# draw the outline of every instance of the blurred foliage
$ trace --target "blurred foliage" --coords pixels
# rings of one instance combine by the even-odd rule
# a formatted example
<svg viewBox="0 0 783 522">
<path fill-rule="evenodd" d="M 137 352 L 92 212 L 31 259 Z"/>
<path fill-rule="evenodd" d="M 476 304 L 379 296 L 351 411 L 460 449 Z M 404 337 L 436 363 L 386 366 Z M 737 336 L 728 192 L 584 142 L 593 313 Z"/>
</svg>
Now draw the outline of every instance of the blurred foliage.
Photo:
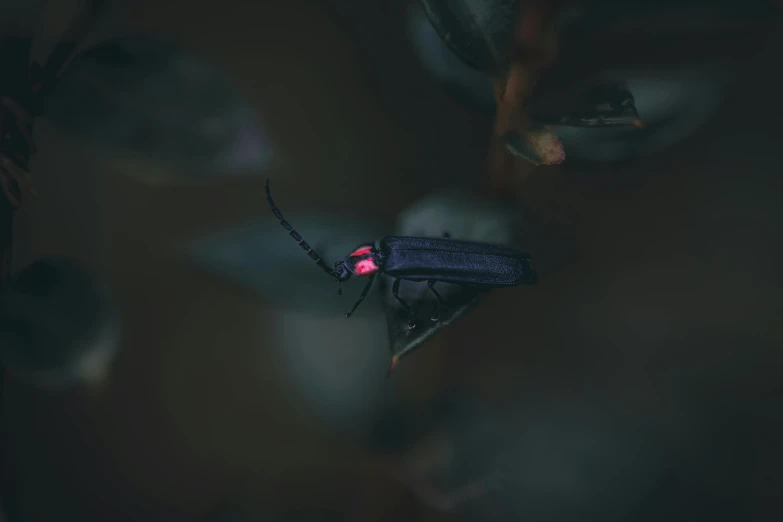
<svg viewBox="0 0 783 522">
<path fill-rule="evenodd" d="M 449 190 L 421 198 L 410 205 L 399 213 L 396 224 L 395 233 L 399 235 L 432 237 L 442 237 L 445 232 L 456 239 L 478 241 L 499 244 L 512 244 L 519 240 L 528 230 L 517 206 L 482 197 L 474 193 L 456 190 Z"/>
<path fill-rule="evenodd" d="M 743 49 L 753 53 L 753 44 L 768 27 L 767 23 L 776 12 L 768 1 L 739 2 L 735 1 L 709 2 L 695 0 L 686 2 L 609 2 L 564 4 L 558 8 L 556 19 L 561 58 L 542 70 L 539 84 L 531 94 L 529 105 L 534 127 L 543 123 L 537 116 L 539 103 L 544 101 L 560 115 L 568 114 L 569 101 L 582 95 L 573 87 L 589 82 L 619 82 L 629 87 L 646 127 L 584 128 L 562 125 L 540 129 L 499 129 L 504 143 L 512 153 L 536 164 L 557 164 L 564 154 L 568 161 L 622 161 L 661 150 L 688 137 L 702 125 L 726 94 L 736 76 L 727 71 L 741 69 L 744 64 Z M 481 78 L 480 70 L 491 78 L 506 75 L 515 14 L 520 7 L 536 3 L 514 1 L 482 2 L 461 1 L 452 3 L 422 0 L 423 9 L 414 5 L 410 10 L 410 39 L 424 66 L 461 98 L 484 110 L 495 108 L 489 78 Z M 736 42 L 735 49 L 727 53 L 716 47 L 712 53 L 705 49 L 707 42 L 720 39 Z M 578 66 L 570 59 L 577 46 L 581 57 Z M 557 152 L 546 154 L 552 144 L 557 144 Z M 527 72 L 533 79 L 537 72 L 531 69 Z M 660 45 L 661 34 L 666 36 L 664 45 Z M 425 12 L 431 24 L 426 28 Z"/>
<path fill-rule="evenodd" d="M 780 177 L 774 173 L 779 130 L 769 115 L 779 106 L 778 85 L 758 74 L 712 124 L 705 138 L 667 158 L 611 168 L 552 169 L 552 176 L 534 176 L 522 191 L 505 190 L 501 195 L 515 202 L 507 214 L 493 199 L 474 206 L 469 195 L 427 197 L 400 214 L 397 230 L 426 235 L 478 236 L 530 248 L 543 274 L 541 287 L 500 290 L 434 337 L 392 379 L 382 379 L 388 363 L 387 338 L 377 299 L 370 299 L 349 322 L 341 316 L 362 285 L 348 284 L 343 298 L 263 208 L 262 186 L 248 183 L 129 192 L 70 169 L 67 184 L 92 183 L 104 213 L 89 216 L 106 228 L 105 258 L 121 290 L 127 351 L 110 389 L 100 400 L 15 386 L 9 395 L 25 514 L 30 522 L 164 520 L 172 522 L 352 520 L 430 522 L 441 520 L 671 521 L 779 520 L 780 416 L 779 209 Z M 344 58 L 347 47 L 382 49 L 378 70 L 416 72 L 394 32 L 403 30 L 402 4 L 380 3 L 386 17 L 357 1 L 351 5 L 367 39 L 355 39 L 320 2 L 303 9 L 290 2 L 182 9 L 164 2 L 150 12 L 192 39 L 210 46 L 255 86 L 306 70 L 269 96 L 284 123 L 294 106 L 314 137 L 340 134 L 363 159 L 383 150 L 366 171 L 355 172 L 323 151 L 305 154 L 311 167 L 293 173 L 302 203 L 291 222 L 330 263 L 358 244 L 390 232 L 389 223 L 380 223 L 426 190 L 454 183 L 471 188 L 486 144 L 475 136 L 489 128 L 487 116 L 444 102 L 405 75 L 386 90 L 368 79 L 369 59 L 359 66 Z M 702 82 L 681 73 L 745 40 L 705 40 L 701 55 L 677 38 L 661 38 L 654 23 L 647 32 L 618 19 L 598 16 L 610 50 L 627 50 L 628 57 L 607 60 L 595 41 L 575 46 L 541 92 L 571 99 L 565 88 L 619 70 L 642 112 L 660 113 L 662 122 L 699 106 L 698 88 L 668 107 L 682 84 Z M 174 227 L 154 223 L 174 210 L 180 221 L 242 222 L 252 210 L 267 218 L 202 234 L 185 255 L 207 270 L 193 270 L 159 252 L 172 241 Z M 339 96 L 316 80 L 342 59 L 348 73 Z M 71 238 L 53 238 L 51 222 L 32 227 L 44 248 Z M 713 71 L 740 78 L 742 69 L 719 64 L 696 73 L 711 84 Z M 603 129 L 610 138 L 591 150 L 602 160 L 614 154 L 615 132 Z M 79 224 L 83 202 L 56 217 Z M 258 60 L 258 48 L 268 45 L 281 60 Z M 245 499 L 222 511 L 212 509 L 226 499 Z M 333 214 L 317 213 L 327 192 Z M 142 232 L 129 234 L 138 224 L 137 206 L 146 221 Z M 414 158 L 406 172 L 384 170 Z M 636 33 L 652 45 L 640 56 Z M 122 229 L 109 218 L 127 209 Z M 311 109 L 352 98 L 316 115 Z M 291 150 L 302 142 L 293 124 Z M 154 162 L 141 157 L 132 167 L 142 169 Z M 368 117 L 358 126 L 355 117 L 367 108 Z M 714 82 L 703 106 L 714 103 Z M 526 222 L 518 216 L 524 200 Z"/>
<path fill-rule="evenodd" d="M 702 67 L 685 70 L 661 70 L 653 72 L 640 70 L 602 73 L 603 78 L 622 78 L 633 92 L 637 109 L 643 116 L 645 127 L 641 129 L 630 127 L 620 127 L 593 129 L 563 126 L 555 126 L 556 131 L 568 153 L 569 160 L 580 161 L 612 162 L 627 160 L 655 153 L 684 140 L 700 129 L 717 107 L 730 88 L 733 81 L 729 74 L 714 67 Z"/>
<path fill-rule="evenodd" d="M 0 296 L 0 361 L 4 367 L 21 371 L 41 384 L 68 384 L 84 380 L 102 380 L 118 349 L 118 324 L 112 305 L 102 285 L 79 264 L 70 259 L 41 259 L 27 266 L 16 275 L 9 286 Z"/>
<path fill-rule="evenodd" d="M 449 91 L 465 102 L 475 105 L 483 110 L 494 111 L 496 107 L 492 86 L 486 75 L 468 65 L 459 58 L 440 37 L 438 33 L 430 22 L 420 2 L 413 2 L 407 12 L 407 18 L 408 32 L 410 43 L 422 64 L 432 75 L 445 84 Z"/>
<path fill-rule="evenodd" d="M 274 340 L 273 360 L 285 377 L 291 398 L 298 401 L 308 413 L 309 420 L 320 426 L 326 431 L 351 440 L 363 437 L 376 409 L 394 398 L 394 387 L 384 382 L 383 376 L 389 364 L 384 325 L 377 317 L 371 316 L 363 309 L 347 321 L 335 294 L 332 318 L 305 313 L 280 312 L 268 336 Z M 301 291 L 300 298 L 307 295 Z"/>
<path fill-rule="evenodd" d="M 339 297 L 335 281 L 321 271 L 269 212 L 270 219 L 255 223 L 251 222 L 217 231 L 191 242 L 186 248 L 186 256 L 197 266 L 257 296 L 264 305 L 277 311 L 278 316 L 273 329 L 265 335 L 274 342 L 273 359 L 290 385 L 292 398 L 302 404 L 318 425 L 348 437 L 360 436 L 365 429 L 364 417 L 384 399 L 379 388 L 388 363 L 383 324 L 379 321 L 381 312 L 379 299 L 367 299 L 355 316 L 346 322 L 344 316 L 363 286 L 364 280 L 350 281 L 343 284 L 343 295 Z M 283 206 L 286 217 L 328 264 L 340 260 L 357 246 L 382 235 L 381 225 L 346 214 L 338 217 L 322 214 L 287 212 Z"/>
<path fill-rule="evenodd" d="M 269 305 L 311 313 L 342 317 L 342 307 L 350 307 L 351 302 L 338 296 L 336 283 L 317 266 L 280 225 L 278 220 L 271 219 L 261 222 L 236 225 L 195 240 L 187 247 L 187 255 L 194 262 L 218 276 L 234 282 L 258 295 Z M 380 225 L 357 217 L 353 220 L 349 213 L 343 216 L 290 212 L 286 211 L 287 218 L 328 264 L 341 260 L 358 245 L 381 236 Z M 377 305 L 369 302 L 362 307 L 363 314 L 379 313 Z M 361 282 L 349 281 L 344 285 L 344 296 L 354 287 L 361 288 Z M 266 204 L 260 197 L 260 204 Z"/>
<path fill-rule="evenodd" d="M 424 10 L 433 26 L 447 46 L 469 66 L 491 75 L 503 75 L 508 67 L 510 44 L 515 28 L 520 1 L 516 0 L 420 0 Z"/>
<path fill-rule="evenodd" d="M 229 176 L 254 175 L 268 168 L 273 156 L 272 145 L 253 109 L 243 100 L 229 79 L 214 67 L 180 49 L 166 38 L 134 37 L 104 42 L 80 55 L 69 68 L 52 94 L 47 107 L 48 116 L 61 126 L 111 150 L 110 161 L 123 172 L 155 185 L 189 182 Z"/>
</svg>

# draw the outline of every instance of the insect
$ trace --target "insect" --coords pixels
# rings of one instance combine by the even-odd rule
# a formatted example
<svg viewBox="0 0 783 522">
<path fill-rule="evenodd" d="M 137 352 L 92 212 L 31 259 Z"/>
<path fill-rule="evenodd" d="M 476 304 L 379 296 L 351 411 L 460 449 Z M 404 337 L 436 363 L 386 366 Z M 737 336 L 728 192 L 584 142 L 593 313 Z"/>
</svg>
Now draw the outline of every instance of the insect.
<svg viewBox="0 0 783 522">
<path fill-rule="evenodd" d="M 345 317 L 350 317 L 366 297 L 377 275 L 383 274 L 394 279 L 392 294 L 408 315 L 408 329 L 415 328 L 413 308 L 398 295 L 402 280 L 420 283 L 425 282 L 437 301 L 437 307 L 430 320 L 438 322 L 439 312 L 449 305 L 434 286 L 438 283 L 446 283 L 483 289 L 497 288 L 537 283 L 538 277 L 530 265 L 530 255 L 509 247 L 443 238 L 388 236 L 382 239 L 377 248 L 374 242 L 363 243 L 331 267 L 319 256 L 283 216 L 271 196 L 268 178 L 266 184 L 266 198 L 275 216 L 290 235 L 319 267 L 339 283 L 338 294 L 342 294 L 342 283 L 354 276 L 367 277 L 368 281 L 360 296 Z"/>
</svg>

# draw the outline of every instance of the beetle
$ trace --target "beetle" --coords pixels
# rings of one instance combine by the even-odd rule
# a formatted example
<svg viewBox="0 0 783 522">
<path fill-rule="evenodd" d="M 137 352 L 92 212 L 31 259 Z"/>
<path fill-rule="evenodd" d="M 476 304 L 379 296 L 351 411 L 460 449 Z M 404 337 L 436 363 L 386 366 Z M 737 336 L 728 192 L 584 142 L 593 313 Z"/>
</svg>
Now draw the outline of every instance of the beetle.
<svg viewBox="0 0 783 522">
<path fill-rule="evenodd" d="M 378 248 L 373 241 L 360 244 L 342 260 L 334 263 L 334 267 L 330 267 L 310 246 L 285 218 L 271 197 L 269 178 L 265 187 L 267 201 L 273 213 L 290 235 L 319 267 L 338 282 L 338 294 L 342 295 L 342 283 L 353 276 L 368 277 L 368 282 L 359 297 L 345 317 L 350 318 L 365 298 L 378 274 L 383 274 L 394 279 L 392 294 L 408 315 L 408 328 L 412 330 L 415 326 L 413 308 L 399 296 L 400 281 L 425 282 L 437 301 L 437 307 L 431 321 L 438 321 L 440 310 L 448 305 L 435 286 L 437 282 L 484 289 L 508 287 L 524 284 L 538 284 L 538 274 L 530 267 L 530 255 L 511 247 L 443 238 L 388 236 L 380 240 Z"/>
</svg>

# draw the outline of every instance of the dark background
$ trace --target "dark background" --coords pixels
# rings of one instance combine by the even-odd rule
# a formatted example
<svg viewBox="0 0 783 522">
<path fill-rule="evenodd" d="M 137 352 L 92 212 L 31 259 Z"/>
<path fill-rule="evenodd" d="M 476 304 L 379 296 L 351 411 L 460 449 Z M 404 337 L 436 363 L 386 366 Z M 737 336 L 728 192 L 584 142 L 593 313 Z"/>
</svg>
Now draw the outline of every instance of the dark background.
<svg viewBox="0 0 783 522">
<path fill-rule="evenodd" d="M 779 390 L 783 328 L 781 321 L 781 126 L 780 30 L 749 49 L 739 88 L 715 111 L 697 135 L 654 156 L 612 166 L 539 168 L 511 196 L 525 209 L 541 285 L 499 292 L 405 363 L 389 382 L 380 363 L 376 388 L 412 408 L 456 391 L 479 400 L 521 431 L 505 433 L 529 458 L 519 460 L 519 473 L 536 485 L 531 520 L 557 520 L 571 509 L 587 518 L 614 503 L 631 513 L 686 520 L 774 520 L 780 517 Z M 27 521 L 205 521 L 225 505 L 253 506 L 255 520 L 281 520 L 290 509 L 345 520 L 434 520 L 460 518 L 426 505 L 389 472 L 397 458 L 360 443 L 343 430 L 317 420 L 273 350 L 283 324 L 312 329 L 307 339 L 352 336 L 341 315 L 346 302 L 335 299 L 334 318 L 289 317 L 236 285 L 194 268 L 172 254 L 170 246 L 229 224 L 270 216 L 262 198 L 263 179 L 155 188 L 108 169 L 90 144 L 42 122 L 38 125 L 34 175 L 40 199 L 17 214 L 17 267 L 44 255 L 72 255 L 109 279 L 124 321 L 123 349 L 109 381 L 101 388 L 48 392 L 13 379 L 6 384 L 6 411 Z M 221 67 L 257 109 L 280 153 L 270 172 L 290 211 L 343 211 L 388 224 L 407 203 L 448 186 L 479 187 L 493 119 L 450 96 L 419 66 L 404 37 L 404 6 L 394 2 L 190 2 L 137 0 L 112 12 L 91 40 L 144 31 L 172 35 L 182 47 Z M 569 464 L 570 449 L 588 432 L 601 440 L 590 464 Z M 538 415 L 548 418 L 549 434 L 524 444 Z M 385 352 L 385 339 L 365 336 L 364 350 Z M 336 386 L 351 387 L 336 365 Z M 557 468 L 571 479 L 548 479 Z M 597 483 L 605 485 L 602 495 L 590 493 Z M 15 30 L 27 31 L 23 16 Z M 357 315 L 357 329 L 368 328 Z"/>
</svg>

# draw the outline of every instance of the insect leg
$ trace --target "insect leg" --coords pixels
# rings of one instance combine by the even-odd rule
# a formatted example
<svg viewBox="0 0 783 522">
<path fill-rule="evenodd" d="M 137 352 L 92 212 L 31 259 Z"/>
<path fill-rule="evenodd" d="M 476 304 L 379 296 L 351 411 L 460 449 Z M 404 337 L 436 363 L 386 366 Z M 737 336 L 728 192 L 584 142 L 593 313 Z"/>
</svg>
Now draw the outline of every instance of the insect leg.
<svg viewBox="0 0 783 522">
<path fill-rule="evenodd" d="M 409 324 L 408 328 L 411 329 L 415 328 L 415 324 L 412 310 L 410 306 L 398 295 L 401 279 L 396 279 L 393 284 L 392 288 L 392 292 L 394 297 L 402 306 L 406 311 L 409 317 Z"/>
<path fill-rule="evenodd" d="M 434 287 L 437 281 L 433 280 L 427 281 L 427 286 L 437 299 L 438 305 L 434 314 L 431 318 L 432 321 L 438 321 L 441 309 L 445 309 L 447 307 L 447 303 L 440 294 Z"/>
<path fill-rule="evenodd" d="M 365 298 L 369 291 L 372 285 L 373 281 L 375 277 L 375 273 L 369 277 L 368 282 L 362 292 L 360 296 L 354 304 L 352 308 L 349 312 L 345 314 L 345 317 L 348 318 L 354 313 L 357 308 Z"/>
</svg>

